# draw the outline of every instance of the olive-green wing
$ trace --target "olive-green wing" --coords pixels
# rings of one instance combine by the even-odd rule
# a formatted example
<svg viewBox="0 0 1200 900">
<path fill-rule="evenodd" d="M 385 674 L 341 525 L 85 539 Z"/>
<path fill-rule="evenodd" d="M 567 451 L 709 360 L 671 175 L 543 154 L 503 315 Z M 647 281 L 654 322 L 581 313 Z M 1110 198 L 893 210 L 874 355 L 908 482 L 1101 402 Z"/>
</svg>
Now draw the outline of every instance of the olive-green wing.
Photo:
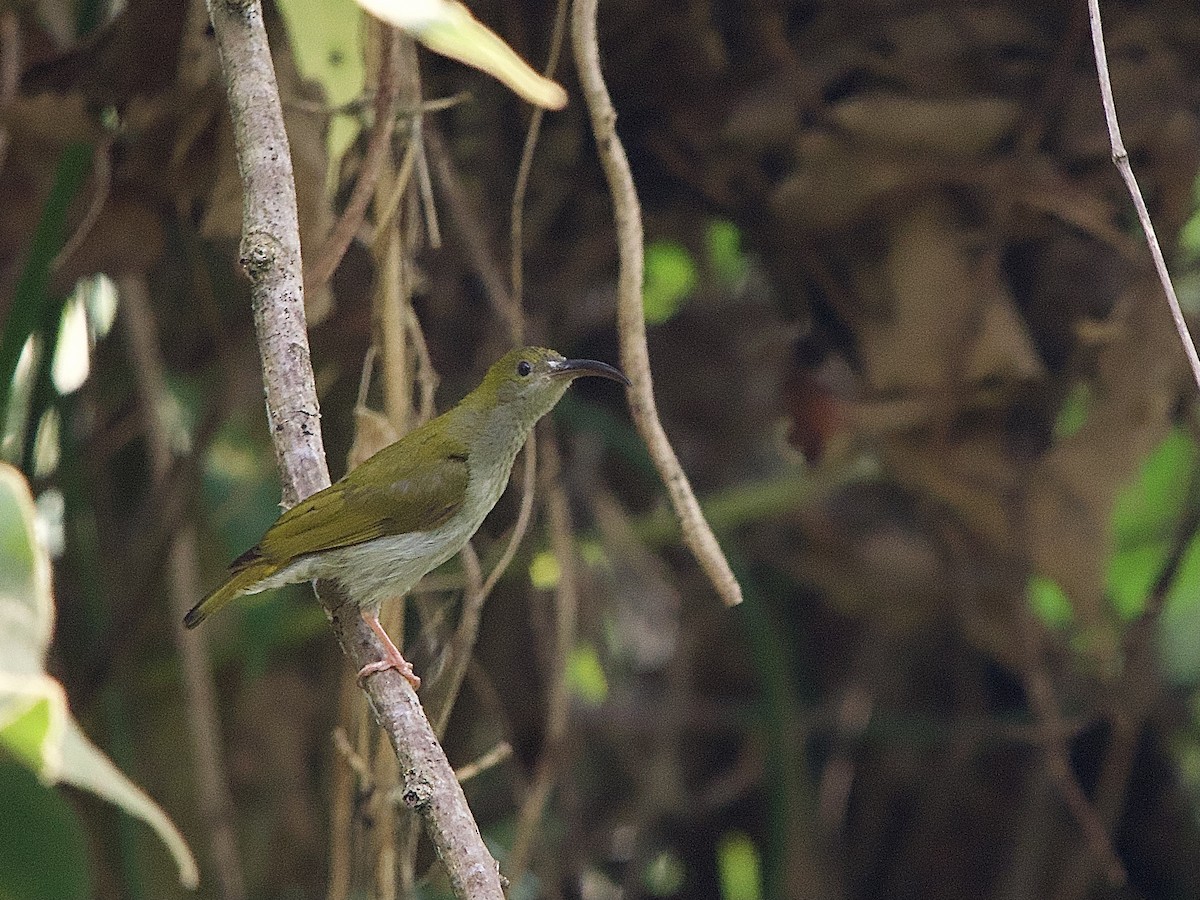
<svg viewBox="0 0 1200 900">
<path fill-rule="evenodd" d="M 468 480 L 466 446 L 423 428 L 371 457 L 346 477 L 286 511 L 267 532 L 258 546 L 234 562 L 234 568 L 264 559 L 282 562 L 320 551 L 349 546 L 381 537 L 435 528 L 447 521 L 463 504 Z"/>
</svg>

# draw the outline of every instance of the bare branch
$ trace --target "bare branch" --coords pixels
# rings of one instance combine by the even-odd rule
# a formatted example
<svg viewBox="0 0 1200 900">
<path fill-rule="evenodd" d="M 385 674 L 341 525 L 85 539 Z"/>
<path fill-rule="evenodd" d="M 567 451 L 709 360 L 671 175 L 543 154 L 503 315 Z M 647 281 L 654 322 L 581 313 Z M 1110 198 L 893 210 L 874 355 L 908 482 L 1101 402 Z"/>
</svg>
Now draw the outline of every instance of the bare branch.
<svg viewBox="0 0 1200 900">
<path fill-rule="evenodd" d="M 656 409 L 646 337 L 642 290 L 644 271 L 643 231 L 640 207 L 626 153 L 615 130 L 616 116 L 600 67 L 596 22 L 598 0 L 575 0 L 572 12 L 572 33 L 576 62 L 598 152 L 612 195 L 617 235 L 619 263 L 617 294 L 617 312 L 622 364 L 633 385 L 627 392 L 634 421 L 664 482 L 681 525 L 684 540 L 727 605 L 741 603 L 742 591 L 703 513 L 665 433 Z"/>
<path fill-rule="evenodd" d="M 1106 123 L 1108 130 L 1113 161 L 1126 185 L 1134 204 L 1152 256 L 1156 270 L 1166 296 L 1173 320 L 1189 362 L 1195 382 L 1200 386 L 1200 357 L 1190 334 L 1174 288 L 1143 196 L 1135 178 L 1118 125 L 1106 55 L 1098 0 L 1088 0 L 1090 27 Z"/>
</svg>

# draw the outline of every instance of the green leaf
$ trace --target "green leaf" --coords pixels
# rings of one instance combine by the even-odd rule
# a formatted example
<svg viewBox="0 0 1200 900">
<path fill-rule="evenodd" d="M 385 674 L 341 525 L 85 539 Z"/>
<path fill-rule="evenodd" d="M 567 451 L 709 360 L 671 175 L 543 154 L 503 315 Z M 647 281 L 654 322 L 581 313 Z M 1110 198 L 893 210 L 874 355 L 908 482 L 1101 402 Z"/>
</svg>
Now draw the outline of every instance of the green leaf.
<svg viewBox="0 0 1200 900">
<path fill-rule="evenodd" d="M 1056 581 L 1040 576 L 1035 576 L 1029 579 L 1027 587 L 1027 600 L 1032 610 L 1045 625 L 1051 628 L 1064 628 L 1073 622 L 1073 609 L 1069 599 Z"/>
<path fill-rule="evenodd" d="M 719 841 L 716 850 L 722 900 L 759 900 L 763 896 L 761 865 L 758 850 L 748 836 L 742 832 L 732 831 L 723 835 Z"/>
<path fill-rule="evenodd" d="M 552 110 L 562 109 L 567 103 L 567 92 L 557 83 L 544 77 L 530 67 L 497 35 L 476 19 L 467 7 L 455 0 L 356 0 L 370 14 L 406 31 L 430 50 L 481 70 L 495 77 L 528 102 Z"/>
<path fill-rule="evenodd" d="M 643 291 L 646 322 L 657 324 L 671 319 L 695 289 L 699 279 L 697 267 L 689 252 L 680 244 L 669 241 L 656 241 L 647 246 L 645 254 L 645 281 Z"/>
<path fill-rule="evenodd" d="M 91 791 L 145 821 L 157 832 L 176 860 L 182 885 L 193 889 L 198 883 L 198 869 L 189 848 L 166 814 L 91 744 L 70 716 L 62 685 L 43 672 L 46 653 L 52 635 L 54 610 L 51 592 L 49 558 L 35 531 L 35 507 L 23 476 L 13 467 L 0 463 L 0 745 L 50 784 L 63 781 Z"/>
<path fill-rule="evenodd" d="M 588 705 L 597 706 L 603 703 L 607 696 L 608 690 L 607 680 L 596 649 L 589 644 L 582 644 L 572 649 L 569 655 L 566 670 L 566 678 L 569 692 Z"/>
<path fill-rule="evenodd" d="M 544 550 L 535 554 L 529 565 L 529 577 L 532 585 L 541 590 L 551 590 L 556 587 L 561 575 L 561 568 L 555 555 L 550 551 Z"/>
<path fill-rule="evenodd" d="M 1056 440 L 1061 440 L 1071 436 L 1078 432 L 1086 422 L 1091 410 L 1092 394 L 1090 386 L 1083 382 L 1079 382 L 1072 387 L 1059 410 L 1054 427 L 1054 435 Z"/>
<path fill-rule="evenodd" d="M 1185 552 L 1166 600 L 1159 624 L 1159 651 L 1165 676 L 1173 684 L 1195 684 L 1200 682 L 1200 641 L 1196 640 L 1200 632 L 1200 540 L 1194 540 Z"/>
<path fill-rule="evenodd" d="M 19 694 L 9 692 L 0 685 L 0 745 L 14 757 L 35 772 L 41 773 L 44 761 L 53 746 L 51 733 L 55 715 L 55 705 L 51 699 L 31 694 L 24 698 Z"/>
<path fill-rule="evenodd" d="M 289 39 L 298 69 L 305 79 L 320 82 L 330 107 L 337 108 L 350 103 L 362 94 L 365 78 L 362 41 L 363 19 L 361 8 L 351 0 L 280 0 L 278 6 L 288 26 Z M 354 140 L 360 129 L 360 117 L 343 115 L 335 117 L 330 123 L 327 144 L 331 160 L 339 159 Z"/>
<path fill-rule="evenodd" d="M 1200 457 L 1196 444 L 1184 429 L 1176 427 L 1147 458 L 1137 476 L 1116 499 L 1113 511 L 1114 536 L 1118 550 L 1169 540 L 1171 524 L 1179 519 L 1186 499 L 1185 493 L 1181 488 L 1190 473 L 1195 471 Z"/>
<path fill-rule="evenodd" d="M 0 338 L 0 429 L 7 425 L 14 377 L 19 359 L 29 337 L 39 333 L 47 340 L 53 337 L 52 330 L 58 324 L 64 297 L 50 294 L 52 261 L 66 241 L 68 212 L 91 167 L 92 147 L 78 141 L 63 148 L 56 167 L 55 178 L 45 202 L 26 255 L 24 267 L 14 286 Z"/>
<path fill-rule="evenodd" d="M 706 246 L 709 264 L 716 276 L 728 285 L 735 284 L 744 278 L 750 266 L 741 246 L 741 231 L 735 224 L 726 220 L 718 219 L 709 223 L 706 232 Z"/>
</svg>

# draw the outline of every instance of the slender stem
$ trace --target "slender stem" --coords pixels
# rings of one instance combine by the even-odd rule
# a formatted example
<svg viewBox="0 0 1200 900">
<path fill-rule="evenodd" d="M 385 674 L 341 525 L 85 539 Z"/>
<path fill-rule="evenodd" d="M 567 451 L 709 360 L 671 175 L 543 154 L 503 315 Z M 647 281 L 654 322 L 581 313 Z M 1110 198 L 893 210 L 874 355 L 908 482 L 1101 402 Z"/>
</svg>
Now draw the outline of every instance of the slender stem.
<svg viewBox="0 0 1200 900">
<path fill-rule="evenodd" d="M 543 482 L 546 486 L 544 504 L 553 553 L 559 564 L 560 573 L 554 596 L 553 633 L 544 634 L 547 693 L 544 745 L 536 766 L 532 782 L 518 812 L 514 841 L 508 864 L 508 876 L 516 884 L 528 868 L 538 847 L 545 810 L 562 766 L 570 718 L 570 696 L 567 680 L 567 660 L 575 640 L 577 613 L 579 602 L 579 584 L 575 540 L 567 496 L 560 479 L 560 464 L 556 441 L 552 437 L 544 443 Z"/>
<path fill-rule="evenodd" d="M 1187 357 L 1195 381 L 1200 387 L 1200 359 L 1190 333 L 1169 274 L 1163 254 L 1143 196 L 1135 177 L 1119 129 L 1106 55 L 1098 0 L 1088 0 L 1090 27 L 1106 123 L 1109 135 L 1112 158 L 1131 196 L 1169 306 L 1174 324 Z"/>
<path fill-rule="evenodd" d="M 510 219 L 510 274 L 511 294 L 518 306 L 523 302 L 524 281 L 523 272 L 523 236 L 524 218 L 523 211 L 535 151 L 546 110 L 536 105 L 532 111 L 519 165 L 511 202 Z M 564 41 L 568 6 L 567 0 L 558 0 L 547 63 L 543 74 L 548 79 L 553 79 Z"/>
<path fill-rule="evenodd" d="M 633 419 L 664 482 L 681 526 L 683 539 L 726 604 L 734 605 L 742 601 L 742 591 L 699 505 L 659 419 L 655 403 L 646 336 L 642 289 L 644 270 L 643 231 L 640 207 L 627 156 L 615 129 L 616 115 L 600 66 L 596 19 L 598 0 L 575 0 L 572 12 L 572 33 L 576 62 L 598 152 L 613 202 L 618 248 L 617 312 L 622 364 L 633 385 L 627 391 Z"/>
</svg>

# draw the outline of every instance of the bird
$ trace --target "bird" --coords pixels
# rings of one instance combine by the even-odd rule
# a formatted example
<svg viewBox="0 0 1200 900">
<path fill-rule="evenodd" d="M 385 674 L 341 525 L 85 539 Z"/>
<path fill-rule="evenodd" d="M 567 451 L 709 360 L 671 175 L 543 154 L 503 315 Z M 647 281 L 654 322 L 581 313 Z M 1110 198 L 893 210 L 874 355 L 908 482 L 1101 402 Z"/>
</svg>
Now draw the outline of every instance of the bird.
<svg viewBox="0 0 1200 900">
<path fill-rule="evenodd" d="M 383 659 L 363 665 L 358 678 L 396 668 L 416 690 L 421 681 L 378 621 L 383 602 L 406 595 L 424 576 L 462 550 L 505 491 L 516 456 L 536 423 L 554 407 L 577 377 L 598 376 L 630 386 L 629 380 L 617 367 L 591 359 L 568 359 L 556 351 L 535 346 L 511 350 L 491 366 L 480 384 L 451 409 L 378 451 L 338 481 L 283 512 L 257 544 L 232 561 L 227 579 L 187 613 L 183 624 L 192 629 L 237 597 L 311 580 L 333 580 L 383 645 Z"/>
</svg>

